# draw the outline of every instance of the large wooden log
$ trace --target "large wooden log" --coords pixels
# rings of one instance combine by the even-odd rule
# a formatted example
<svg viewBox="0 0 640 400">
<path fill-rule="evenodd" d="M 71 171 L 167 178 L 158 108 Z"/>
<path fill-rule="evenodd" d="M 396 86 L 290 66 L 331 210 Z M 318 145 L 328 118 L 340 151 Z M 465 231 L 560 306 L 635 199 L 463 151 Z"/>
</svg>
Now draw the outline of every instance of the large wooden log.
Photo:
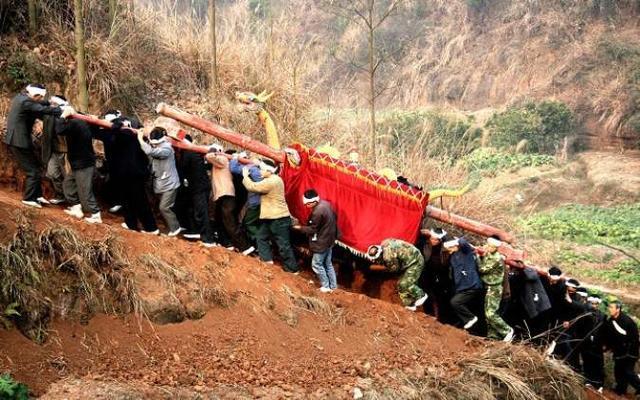
<svg viewBox="0 0 640 400">
<path fill-rule="evenodd" d="M 503 242 L 512 243 L 516 240 L 513 235 L 503 230 L 478 221 L 473 220 L 432 206 L 427 206 L 426 213 L 427 216 L 441 222 L 456 226 L 466 231 L 479 235 L 487 237 L 494 236 L 498 236 Z"/>
<path fill-rule="evenodd" d="M 285 155 L 284 151 L 277 150 L 267 145 L 253 139 L 248 136 L 230 130 L 212 122 L 170 106 L 160 102 L 156 109 L 156 112 L 167 117 L 172 118 L 184 124 L 204 132 L 242 148 L 272 159 L 277 162 L 281 163 L 285 161 Z"/>
</svg>

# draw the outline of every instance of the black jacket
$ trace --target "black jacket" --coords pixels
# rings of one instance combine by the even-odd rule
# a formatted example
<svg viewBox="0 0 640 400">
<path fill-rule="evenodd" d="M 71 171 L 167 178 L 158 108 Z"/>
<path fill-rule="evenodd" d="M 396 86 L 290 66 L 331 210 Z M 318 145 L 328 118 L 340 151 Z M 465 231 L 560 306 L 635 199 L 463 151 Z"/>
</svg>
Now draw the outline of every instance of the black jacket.
<svg viewBox="0 0 640 400">
<path fill-rule="evenodd" d="M 60 108 L 49 106 L 46 102 L 41 103 L 34 101 L 22 92 L 13 98 L 7 119 L 7 132 L 4 138 L 4 143 L 19 148 L 29 149 L 33 147 L 33 143 L 31 137 L 34 123 L 37 118 L 41 118 L 45 115 L 54 115 L 59 116 L 61 112 Z"/>
<path fill-rule="evenodd" d="M 75 119 L 69 120 L 58 118 L 56 121 L 56 134 L 63 136 L 67 138 L 67 156 L 72 170 L 78 170 L 94 166 L 96 158 L 93 146 L 93 137 L 91 129 L 85 121 Z"/>
<path fill-rule="evenodd" d="M 638 328 L 635 322 L 625 313 L 621 312 L 617 319 L 608 318 L 605 327 L 605 340 L 608 348 L 611 349 L 615 358 L 628 357 L 639 358 L 639 343 Z"/>
<path fill-rule="evenodd" d="M 537 271 L 529 267 L 525 267 L 522 271 L 522 289 L 519 293 L 519 298 L 521 303 L 527 314 L 528 318 L 532 319 L 536 317 L 541 313 L 546 311 L 551 308 L 550 300 L 544 287 Z"/>
<path fill-rule="evenodd" d="M 551 304 L 551 308 L 550 315 L 552 324 L 556 325 L 562 321 L 563 321 L 564 314 L 566 301 L 566 284 L 561 280 L 554 284 L 551 284 L 546 278 L 543 282 L 544 287 L 546 291 Z"/>
<path fill-rule="evenodd" d="M 177 166 L 181 179 L 186 179 L 187 184 L 182 186 L 194 193 L 210 192 L 211 188 L 211 182 L 207 172 L 207 168 L 203 154 L 186 150 L 181 150 L 180 155 L 177 160 Z"/>
<path fill-rule="evenodd" d="M 590 309 L 580 325 L 581 329 L 579 333 L 579 338 L 584 339 L 582 343 L 582 349 L 593 354 L 602 354 L 604 342 L 604 335 L 606 319 L 603 313 L 596 309 Z"/>
<path fill-rule="evenodd" d="M 43 129 L 41 138 L 42 162 L 46 165 L 50 159 L 53 152 L 66 153 L 66 142 L 64 138 L 57 135 L 56 130 L 56 123 L 57 117 L 53 115 L 46 115 L 42 118 L 43 124 Z"/>
<path fill-rule="evenodd" d="M 422 253 L 424 257 L 425 263 L 420 279 L 421 287 L 427 288 L 434 293 L 440 296 L 451 296 L 453 283 L 451 277 L 449 262 L 449 254 L 443 248 L 442 244 L 433 246 L 427 241 L 422 247 Z"/>
<path fill-rule="evenodd" d="M 150 163 L 148 158 L 141 148 L 136 135 L 128 129 L 117 129 L 112 132 L 113 136 L 111 151 L 112 155 L 111 174 L 119 179 L 127 180 L 136 179 L 134 180 L 147 179 L 150 175 Z"/>
<path fill-rule="evenodd" d="M 301 226 L 301 231 L 309 237 L 309 247 L 312 252 L 317 253 L 323 252 L 332 247 L 338 237 L 338 232 L 336 216 L 330 205 L 327 201 L 321 200 L 313 209 L 306 226 Z"/>
</svg>

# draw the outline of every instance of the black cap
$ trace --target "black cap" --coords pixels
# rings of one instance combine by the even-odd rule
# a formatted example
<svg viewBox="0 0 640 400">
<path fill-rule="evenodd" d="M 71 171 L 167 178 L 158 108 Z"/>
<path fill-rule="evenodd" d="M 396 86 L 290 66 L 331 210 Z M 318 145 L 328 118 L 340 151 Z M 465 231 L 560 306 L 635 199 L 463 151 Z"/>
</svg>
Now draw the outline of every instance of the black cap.
<svg viewBox="0 0 640 400">
<path fill-rule="evenodd" d="M 164 128 L 160 127 L 156 127 L 150 132 L 150 136 L 149 136 L 151 140 L 158 140 L 162 138 L 166 135 L 166 131 Z"/>
<path fill-rule="evenodd" d="M 551 276 L 561 276 L 562 274 L 562 272 L 559 267 L 553 266 L 549 268 L 548 273 Z"/>
</svg>

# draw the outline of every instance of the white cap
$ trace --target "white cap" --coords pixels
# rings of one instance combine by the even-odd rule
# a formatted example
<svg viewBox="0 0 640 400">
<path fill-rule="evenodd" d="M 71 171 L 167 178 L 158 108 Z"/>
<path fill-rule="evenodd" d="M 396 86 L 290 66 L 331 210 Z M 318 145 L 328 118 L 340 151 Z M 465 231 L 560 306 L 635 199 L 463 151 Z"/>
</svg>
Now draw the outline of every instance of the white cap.
<svg viewBox="0 0 640 400">
<path fill-rule="evenodd" d="M 33 97 L 34 96 L 39 95 L 44 97 L 46 94 L 47 93 L 45 88 L 40 88 L 35 86 L 29 85 L 26 88 L 27 93 L 31 96 Z"/>
<path fill-rule="evenodd" d="M 52 96 L 50 99 L 50 101 L 55 103 L 59 106 L 61 107 L 66 106 L 69 104 L 68 101 L 65 100 L 57 96 Z"/>
<path fill-rule="evenodd" d="M 223 147 L 220 145 L 216 143 L 214 143 L 209 146 L 209 151 L 217 153 L 220 153 L 224 151 Z"/>
<path fill-rule="evenodd" d="M 602 299 L 598 297 L 590 296 L 587 299 L 588 302 L 600 304 L 602 301 Z"/>
<path fill-rule="evenodd" d="M 105 114 L 104 119 L 105 120 L 109 122 L 111 122 L 116 119 L 120 117 L 122 115 L 120 111 L 116 110 L 116 112 L 115 113 L 111 113 Z"/>
<path fill-rule="evenodd" d="M 487 244 L 489 245 L 497 248 L 501 246 L 502 244 L 502 242 L 500 240 L 490 237 L 488 238 L 487 239 Z"/>
<path fill-rule="evenodd" d="M 441 239 L 447 235 L 447 232 L 443 230 L 441 231 L 443 232 L 439 233 L 436 232 L 432 229 L 430 229 L 429 232 L 430 236 L 439 239 Z"/>
<path fill-rule="evenodd" d="M 456 238 L 455 239 L 444 242 L 443 245 L 446 248 L 451 248 L 457 246 L 459 246 L 459 240 L 460 239 Z"/>
<path fill-rule="evenodd" d="M 259 164 L 259 168 L 263 170 L 265 170 L 275 174 L 277 170 L 277 168 L 269 165 L 263 162 L 260 162 Z"/>
<path fill-rule="evenodd" d="M 312 198 L 308 198 L 304 196 L 303 197 L 303 204 L 307 204 L 315 202 L 319 202 L 320 201 L 320 197 L 318 196 L 316 196 Z"/>
</svg>

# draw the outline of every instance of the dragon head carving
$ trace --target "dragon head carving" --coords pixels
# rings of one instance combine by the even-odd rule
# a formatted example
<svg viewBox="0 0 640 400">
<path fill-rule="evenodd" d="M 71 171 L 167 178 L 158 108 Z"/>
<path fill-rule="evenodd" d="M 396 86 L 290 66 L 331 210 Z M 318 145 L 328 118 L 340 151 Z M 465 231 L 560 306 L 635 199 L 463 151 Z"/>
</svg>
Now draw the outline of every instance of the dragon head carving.
<svg viewBox="0 0 640 400">
<path fill-rule="evenodd" d="M 273 92 L 267 94 L 265 90 L 256 95 L 251 92 L 236 92 L 235 95 L 236 100 L 239 102 L 239 106 L 242 111 L 249 112 L 254 112 L 256 113 L 262 111 L 267 101 L 273 94 Z"/>
</svg>

